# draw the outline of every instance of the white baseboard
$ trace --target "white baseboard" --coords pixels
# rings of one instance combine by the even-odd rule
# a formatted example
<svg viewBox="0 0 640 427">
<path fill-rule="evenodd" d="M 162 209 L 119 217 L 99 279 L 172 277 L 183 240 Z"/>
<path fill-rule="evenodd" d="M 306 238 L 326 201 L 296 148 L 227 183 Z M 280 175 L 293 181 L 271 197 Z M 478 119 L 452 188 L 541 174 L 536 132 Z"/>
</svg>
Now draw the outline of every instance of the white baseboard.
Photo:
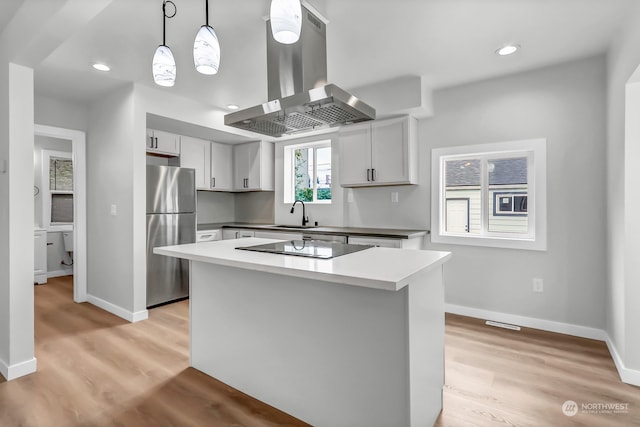
<svg viewBox="0 0 640 427">
<path fill-rule="evenodd" d="M 144 310 L 136 312 L 132 312 L 121 307 L 99 298 L 92 295 L 87 295 L 87 302 L 88 302 L 100 308 L 126 320 L 130 322 L 137 322 L 148 318 L 148 310 Z"/>
<path fill-rule="evenodd" d="M 73 268 L 68 268 L 70 269 L 66 269 L 51 271 L 47 272 L 47 278 L 52 278 L 65 276 L 69 275 L 73 275 Z"/>
<path fill-rule="evenodd" d="M 614 362 L 619 375 L 622 381 L 626 383 L 631 385 L 640 386 L 640 371 L 627 368 L 621 358 L 613 342 L 607 334 L 606 339 L 606 343 L 610 353 Z"/>
<path fill-rule="evenodd" d="M 26 361 L 22 362 L 9 366 L 4 361 L 0 359 L 0 374 L 8 381 L 36 372 L 37 368 L 37 359 L 34 357 Z"/>
<path fill-rule="evenodd" d="M 510 314 L 486 310 L 451 304 L 445 304 L 445 311 L 449 313 L 462 315 L 482 319 L 517 325 L 530 328 L 537 329 L 591 339 L 603 341 L 606 341 L 607 335 L 604 330 L 572 324 Z"/>
</svg>

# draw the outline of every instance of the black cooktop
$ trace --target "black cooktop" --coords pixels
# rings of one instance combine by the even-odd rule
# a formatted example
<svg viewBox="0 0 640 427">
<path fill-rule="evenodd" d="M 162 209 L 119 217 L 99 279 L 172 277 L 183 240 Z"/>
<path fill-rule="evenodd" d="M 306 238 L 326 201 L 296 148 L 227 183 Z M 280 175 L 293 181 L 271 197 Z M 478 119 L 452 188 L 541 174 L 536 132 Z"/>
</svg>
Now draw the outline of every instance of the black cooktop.
<svg viewBox="0 0 640 427">
<path fill-rule="evenodd" d="M 373 247 L 373 245 L 364 245 L 348 244 L 337 242 L 307 240 L 294 240 L 290 241 L 284 241 L 266 244 L 243 247 L 237 247 L 234 249 L 262 252 L 278 254 L 299 256 L 324 259 L 328 259 L 367 249 Z"/>
</svg>

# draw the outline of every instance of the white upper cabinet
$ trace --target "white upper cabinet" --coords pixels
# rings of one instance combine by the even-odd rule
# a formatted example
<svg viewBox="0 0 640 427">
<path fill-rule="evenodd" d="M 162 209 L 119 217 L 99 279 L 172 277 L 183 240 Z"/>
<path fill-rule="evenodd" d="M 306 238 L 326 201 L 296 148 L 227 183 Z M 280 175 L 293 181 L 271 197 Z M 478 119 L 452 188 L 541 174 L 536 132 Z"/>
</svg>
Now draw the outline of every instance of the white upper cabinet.
<svg viewBox="0 0 640 427">
<path fill-rule="evenodd" d="M 200 190 L 209 190 L 211 181 L 211 142 L 204 140 L 185 136 L 181 136 L 180 162 L 180 166 L 195 169 L 195 178 L 196 188 Z"/>
<path fill-rule="evenodd" d="M 211 190 L 218 191 L 233 191 L 233 147 L 228 144 L 219 143 L 215 142 L 211 142 L 211 169 L 209 185 Z"/>
<path fill-rule="evenodd" d="M 274 191 L 274 147 L 272 143 L 262 141 L 254 142 L 235 145 L 233 148 L 234 166 L 234 187 L 235 191 Z"/>
<path fill-rule="evenodd" d="M 194 168 L 196 172 L 196 187 L 198 190 L 233 191 L 232 179 L 233 159 L 232 146 L 227 144 L 212 142 L 200 139 L 190 137 L 182 136 L 181 140 L 180 163 L 181 167 Z"/>
<path fill-rule="evenodd" d="M 177 135 L 162 131 L 147 129 L 146 151 L 150 153 L 154 153 L 172 156 L 180 156 L 180 137 Z"/>
<path fill-rule="evenodd" d="M 406 116 L 399 118 L 343 127 L 339 132 L 340 184 L 344 187 L 375 186 L 411 184 L 418 184 L 417 125 L 415 118 Z"/>
</svg>

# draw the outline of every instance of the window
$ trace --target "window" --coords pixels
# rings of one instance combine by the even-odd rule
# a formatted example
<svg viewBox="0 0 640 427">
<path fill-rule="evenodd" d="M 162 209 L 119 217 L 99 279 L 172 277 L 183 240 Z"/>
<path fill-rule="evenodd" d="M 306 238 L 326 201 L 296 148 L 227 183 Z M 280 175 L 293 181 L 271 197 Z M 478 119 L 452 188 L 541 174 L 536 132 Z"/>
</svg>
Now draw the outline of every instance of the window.
<svg viewBox="0 0 640 427">
<path fill-rule="evenodd" d="M 74 221 L 74 209 L 73 205 L 74 201 L 73 184 L 73 163 L 71 157 L 71 153 L 43 150 L 43 182 L 48 183 L 45 186 L 43 194 L 43 218 L 45 222 L 44 226 L 51 230 L 68 230 Z"/>
<path fill-rule="evenodd" d="M 286 146 L 284 150 L 285 162 L 284 164 L 285 202 L 292 202 L 296 200 L 307 202 L 330 203 L 332 195 L 331 190 L 331 145 L 329 140 L 305 144 Z"/>
<path fill-rule="evenodd" d="M 434 149 L 432 155 L 432 242 L 540 250 L 546 250 L 546 140 L 539 139 L 491 144 Z"/>
</svg>

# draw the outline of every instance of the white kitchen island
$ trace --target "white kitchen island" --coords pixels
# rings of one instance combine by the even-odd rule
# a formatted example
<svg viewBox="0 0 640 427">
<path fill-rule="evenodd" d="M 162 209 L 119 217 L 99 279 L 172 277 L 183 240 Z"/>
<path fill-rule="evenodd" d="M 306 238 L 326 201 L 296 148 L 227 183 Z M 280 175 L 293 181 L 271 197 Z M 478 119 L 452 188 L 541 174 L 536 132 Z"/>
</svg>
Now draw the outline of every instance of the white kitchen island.
<svg viewBox="0 0 640 427">
<path fill-rule="evenodd" d="M 233 387 L 315 426 L 375 427 L 432 426 L 442 407 L 442 391 L 444 376 L 444 298 L 442 267 L 451 254 L 443 252 L 385 248 L 377 247 L 330 259 L 321 259 L 235 250 L 239 247 L 275 242 L 271 239 L 248 238 L 156 248 L 154 253 L 191 260 L 191 283 L 190 288 L 191 366 Z"/>
</svg>

